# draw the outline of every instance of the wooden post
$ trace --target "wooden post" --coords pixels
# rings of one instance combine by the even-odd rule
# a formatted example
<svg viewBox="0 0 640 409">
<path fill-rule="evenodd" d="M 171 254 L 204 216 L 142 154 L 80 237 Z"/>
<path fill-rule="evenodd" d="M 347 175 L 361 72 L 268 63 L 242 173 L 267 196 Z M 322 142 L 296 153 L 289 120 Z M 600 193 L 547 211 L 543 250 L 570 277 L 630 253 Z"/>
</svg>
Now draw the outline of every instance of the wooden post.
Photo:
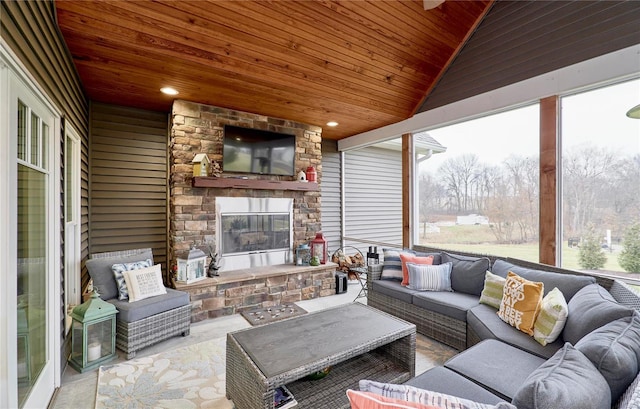
<svg viewBox="0 0 640 409">
<path fill-rule="evenodd" d="M 412 209 L 413 186 L 413 151 L 412 134 L 403 134 L 402 137 L 402 235 L 403 247 L 409 248 L 411 245 L 411 213 L 416 209 Z"/>
<path fill-rule="evenodd" d="M 558 119 L 559 115 L 559 96 L 552 96 L 540 100 L 540 177 L 539 210 L 539 261 L 545 264 L 556 265 L 556 237 L 558 216 L 557 195 L 557 171 L 558 145 L 557 145 L 559 129 Z"/>
</svg>

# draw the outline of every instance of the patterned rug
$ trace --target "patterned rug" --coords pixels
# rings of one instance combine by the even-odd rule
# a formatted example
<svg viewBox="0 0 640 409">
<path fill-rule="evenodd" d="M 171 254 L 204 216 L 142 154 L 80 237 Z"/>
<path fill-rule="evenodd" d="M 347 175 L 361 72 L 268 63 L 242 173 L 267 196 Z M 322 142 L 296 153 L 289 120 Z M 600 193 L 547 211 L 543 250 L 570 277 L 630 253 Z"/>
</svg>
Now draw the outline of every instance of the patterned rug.
<svg viewBox="0 0 640 409">
<path fill-rule="evenodd" d="M 253 326 L 258 326 L 267 324 L 284 319 L 306 314 L 308 312 L 294 303 L 289 303 L 277 306 L 247 310 L 241 313 L 244 318 Z"/>
<path fill-rule="evenodd" d="M 225 345 L 226 339 L 222 337 L 208 341 L 129 361 L 125 363 L 101 367 L 99 371 L 96 399 L 96 409 L 114 408 L 119 409 L 141 409 L 146 408 L 183 409 L 208 408 L 231 409 L 233 404 L 225 398 L 225 362 L 226 354 Z"/>
</svg>

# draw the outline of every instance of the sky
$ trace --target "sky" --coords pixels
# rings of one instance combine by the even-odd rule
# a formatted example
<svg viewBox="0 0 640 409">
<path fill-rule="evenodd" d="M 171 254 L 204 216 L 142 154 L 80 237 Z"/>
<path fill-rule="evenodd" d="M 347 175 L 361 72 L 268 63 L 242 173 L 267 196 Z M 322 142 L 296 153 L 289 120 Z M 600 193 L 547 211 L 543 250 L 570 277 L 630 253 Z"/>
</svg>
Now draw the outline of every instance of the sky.
<svg viewBox="0 0 640 409">
<path fill-rule="evenodd" d="M 588 141 L 597 146 L 607 146 L 622 155 L 640 154 L 640 120 L 628 118 L 625 113 L 635 105 L 640 104 L 640 79 L 622 83 L 562 98 L 562 119 L 561 130 L 563 137 L 563 146 L 565 150 Z M 526 156 L 539 153 L 539 111 L 538 104 L 532 105 L 466 122 L 428 131 L 430 135 L 447 148 L 447 152 L 435 155 L 421 164 L 420 169 L 434 172 L 446 159 L 470 152 L 469 146 L 473 148 L 472 152 L 479 156 L 481 162 L 498 164 L 511 154 Z"/>
</svg>

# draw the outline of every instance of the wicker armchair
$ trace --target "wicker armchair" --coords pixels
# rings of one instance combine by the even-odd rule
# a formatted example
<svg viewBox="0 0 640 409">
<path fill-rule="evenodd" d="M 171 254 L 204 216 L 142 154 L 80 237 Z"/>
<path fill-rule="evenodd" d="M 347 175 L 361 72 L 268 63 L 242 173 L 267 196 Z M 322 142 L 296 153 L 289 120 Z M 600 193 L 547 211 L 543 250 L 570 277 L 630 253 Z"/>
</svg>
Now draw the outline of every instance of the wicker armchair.
<svg viewBox="0 0 640 409">
<path fill-rule="evenodd" d="M 86 264 L 89 274 L 93 280 L 93 284 L 102 299 L 114 305 L 119 310 L 116 320 L 116 347 L 127 354 L 127 359 L 133 358 L 138 350 L 179 334 L 186 336 L 190 334 L 191 309 L 189 295 L 184 292 L 166 288 L 167 293 L 133 302 L 118 299 L 118 287 L 111 266 L 115 264 L 138 262 L 149 258 L 153 263 L 153 257 L 151 249 L 137 249 L 113 252 L 92 254 Z"/>
</svg>

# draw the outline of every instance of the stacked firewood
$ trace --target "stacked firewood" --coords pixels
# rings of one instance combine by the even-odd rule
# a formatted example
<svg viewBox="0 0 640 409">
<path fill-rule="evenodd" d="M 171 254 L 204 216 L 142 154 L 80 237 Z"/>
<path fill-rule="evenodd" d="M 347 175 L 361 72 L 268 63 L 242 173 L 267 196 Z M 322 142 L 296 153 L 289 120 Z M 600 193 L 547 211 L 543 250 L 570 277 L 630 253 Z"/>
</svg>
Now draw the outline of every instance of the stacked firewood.
<svg viewBox="0 0 640 409">
<path fill-rule="evenodd" d="M 339 248 L 332 256 L 332 262 L 336 263 L 338 266 L 337 270 L 347 273 L 349 280 L 359 279 L 357 273 L 351 270 L 357 267 L 362 267 L 365 265 L 364 258 L 361 252 L 357 251 L 354 255 L 349 255 L 345 254 L 343 250 Z"/>
</svg>

